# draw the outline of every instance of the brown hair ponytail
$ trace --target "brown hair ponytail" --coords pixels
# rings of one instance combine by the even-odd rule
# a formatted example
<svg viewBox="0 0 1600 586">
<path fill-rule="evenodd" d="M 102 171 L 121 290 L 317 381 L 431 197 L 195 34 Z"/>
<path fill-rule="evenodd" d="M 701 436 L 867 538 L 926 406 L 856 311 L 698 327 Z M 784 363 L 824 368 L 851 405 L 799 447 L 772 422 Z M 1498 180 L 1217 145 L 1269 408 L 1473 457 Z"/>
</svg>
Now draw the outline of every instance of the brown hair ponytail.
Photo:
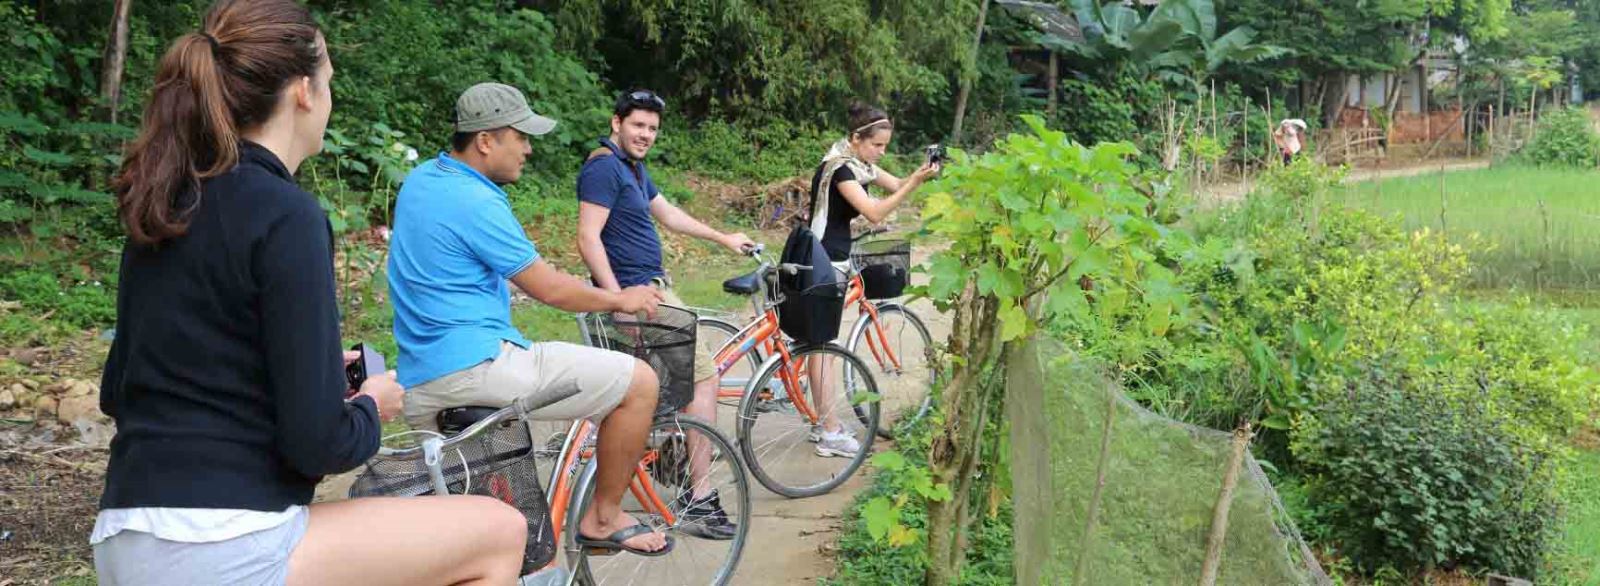
<svg viewBox="0 0 1600 586">
<path fill-rule="evenodd" d="M 161 59 L 138 137 L 129 147 L 113 184 L 119 215 L 131 241 L 149 246 L 186 233 L 189 212 L 200 203 L 200 180 L 228 172 L 238 163 L 240 134 L 266 121 L 272 114 L 282 89 L 294 79 L 313 76 L 325 55 L 318 43 L 318 28 L 307 9 L 293 0 L 218 0 L 206 14 L 201 32 L 187 34 L 176 40 Z M 187 190 L 193 196 L 180 199 Z"/>
</svg>

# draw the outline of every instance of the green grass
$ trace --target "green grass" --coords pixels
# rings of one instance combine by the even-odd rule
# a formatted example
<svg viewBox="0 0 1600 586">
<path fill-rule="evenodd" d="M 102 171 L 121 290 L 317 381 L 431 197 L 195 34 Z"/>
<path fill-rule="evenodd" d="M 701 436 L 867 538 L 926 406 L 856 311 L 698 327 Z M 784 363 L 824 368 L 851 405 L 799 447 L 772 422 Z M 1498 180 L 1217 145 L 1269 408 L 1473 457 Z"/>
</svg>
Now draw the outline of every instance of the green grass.
<svg viewBox="0 0 1600 586">
<path fill-rule="evenodd" d="M 1475 253 L 1474 285 L 1485 288 L 1600 288 L 1600 171 L 1498 167 L 1490 169 L 1448 173 L 1352 184 L 1334 196 L 1334 200 L 1381 213 L 1402 216 L 1407 228 L 1441 230 L 1465 243 L 1470 234 L 1479 234 L 1491 249 Z"/>
<path fill-rule="evenodd" d="M 1563 492 L 1567 508 L 1567 524 L 1563 536 L 1564 550 L 1561 554 L 1564 566 L 1564 583 L 1576 586 L 1600 586 L 1600 451 L 1580 451 Z"/>
</svg>

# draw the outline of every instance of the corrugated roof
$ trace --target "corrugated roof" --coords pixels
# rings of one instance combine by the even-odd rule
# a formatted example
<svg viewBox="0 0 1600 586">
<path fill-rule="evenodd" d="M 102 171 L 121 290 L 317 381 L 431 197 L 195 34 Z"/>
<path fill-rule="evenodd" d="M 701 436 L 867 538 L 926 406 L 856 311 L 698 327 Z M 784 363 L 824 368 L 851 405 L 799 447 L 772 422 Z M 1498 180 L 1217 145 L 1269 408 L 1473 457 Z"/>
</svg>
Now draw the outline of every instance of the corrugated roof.
<svg viewBox="0 0 1600 586">
<path fill-rule="evenodd" d="M 994 0 L 997 4 L 1012 13 L 1029 21 L 1047 36 L 1055 37 L 1064 42 L 1080 42 L 1084 40 L 1082 32 L 1074 17 L 1061 11 L 1056 5 L 1042 2 L 1023 0 Z"/>
</svg>

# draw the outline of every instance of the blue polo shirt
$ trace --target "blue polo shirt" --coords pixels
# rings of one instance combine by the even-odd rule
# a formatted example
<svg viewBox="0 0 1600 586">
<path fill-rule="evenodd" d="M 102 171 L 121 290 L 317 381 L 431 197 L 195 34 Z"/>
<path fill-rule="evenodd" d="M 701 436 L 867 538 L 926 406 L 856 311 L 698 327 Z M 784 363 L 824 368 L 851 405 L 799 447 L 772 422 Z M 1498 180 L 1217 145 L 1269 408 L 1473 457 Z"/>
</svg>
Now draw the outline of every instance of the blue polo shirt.
<svg viewBox="0 0 1600 586">
<path fill-rule="evenodd" d="M 580 201 L 599 205 L 611 211 L 601 234 L 601 240 L 613 272 L 621 288 L 649 283 L 652 278 L 664 276 L 661 244 L 650 211 L 650 202 L 660 194 L 642 161 L 633 161 L 613 142 L 604 138 L 598 141 L 612 153 L 588 159 L 582 166 L 577 183 L 577 194 Z"/>
<path fill-rule="evenodd" d="M 503 340 L 525 347 L 531 343 L 511 325 L 508 279 L 533 264 L 540 256 L 515 218 L 503 190 L 472 168 L 442 152 L 437 159 L 422 163 L 407 176 L 398 194 L 388 262 L 388 285 L 394 312 L 394 332 L 399 347 L 398 380 L 403 387 L 413 387 L 496 357 Z"/>
</svg>

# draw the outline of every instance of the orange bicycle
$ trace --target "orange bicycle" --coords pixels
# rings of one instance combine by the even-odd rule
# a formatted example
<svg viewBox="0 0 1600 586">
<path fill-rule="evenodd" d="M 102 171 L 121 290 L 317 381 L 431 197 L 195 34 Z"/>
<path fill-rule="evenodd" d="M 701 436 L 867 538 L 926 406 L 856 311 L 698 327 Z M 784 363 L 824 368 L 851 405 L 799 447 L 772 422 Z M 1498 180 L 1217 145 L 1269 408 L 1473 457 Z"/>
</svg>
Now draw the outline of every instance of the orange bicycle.
<svg viewBox="0 0 1600 586">
<path fill-rule="evenodd" d="M 748 252 L 759 267 L 752 273 L 723 282 L 727 293 L 750 296 L 756 318 L 741 328 L 719 318 L 702 316 L 697 322 L 698 334 L 721 336 L 714 360 L 719 377 L 718 400 L 724 411 L 733 410 L 736 439 L 750 473 L 767 489 L 793 499 L 827 493 L 848 479 L 868 457 L 878 423 L 878 387 L 866 364 L 839 344 L 795 345 L 780 332 L 777 308 L 781 300 L 775 283 L 779 270 L 792 274 L 810 267 L 772 264 L 763 257 L 761 246 Z M 839 452 L 827 447 L 831 438 L 842 434 L 860 445 L 852 452 Z"/>
<path fill-rule="evenodd" d="M 844 349 L 868 364 L 878 393 L 879 419 L 876 425 L 877 436 L 892 440 L 896 428 L 925 416 L 931 406 L 933 388 L 937 374 L 932 337 L 922 318 L 898 299 L 909 279 L 909 244 L 902 240 L 883 240 L 861 243 L 864 238 L 883 233 L 885 229 L 874 229 L 856 237 L 844 306 L 857 308 L 858 317 L 845 338 Z M 764 344 L 752 344 L 741 356 L 729 355 L 733 362 L 718 360 L 720 379 L 719 395 L 722 411 L 736 413 L 743 392 L 772 351 Z M 714 341 L 717 346 L 727 346 L 742 330 L 731 322 L 703 311 L 697 323 L 697 337 Z M 866 426 L 867 409 L 857 404 L 857 415 Z M 763 313 L 757 305 L 757 316 Z"/>
</svg>

